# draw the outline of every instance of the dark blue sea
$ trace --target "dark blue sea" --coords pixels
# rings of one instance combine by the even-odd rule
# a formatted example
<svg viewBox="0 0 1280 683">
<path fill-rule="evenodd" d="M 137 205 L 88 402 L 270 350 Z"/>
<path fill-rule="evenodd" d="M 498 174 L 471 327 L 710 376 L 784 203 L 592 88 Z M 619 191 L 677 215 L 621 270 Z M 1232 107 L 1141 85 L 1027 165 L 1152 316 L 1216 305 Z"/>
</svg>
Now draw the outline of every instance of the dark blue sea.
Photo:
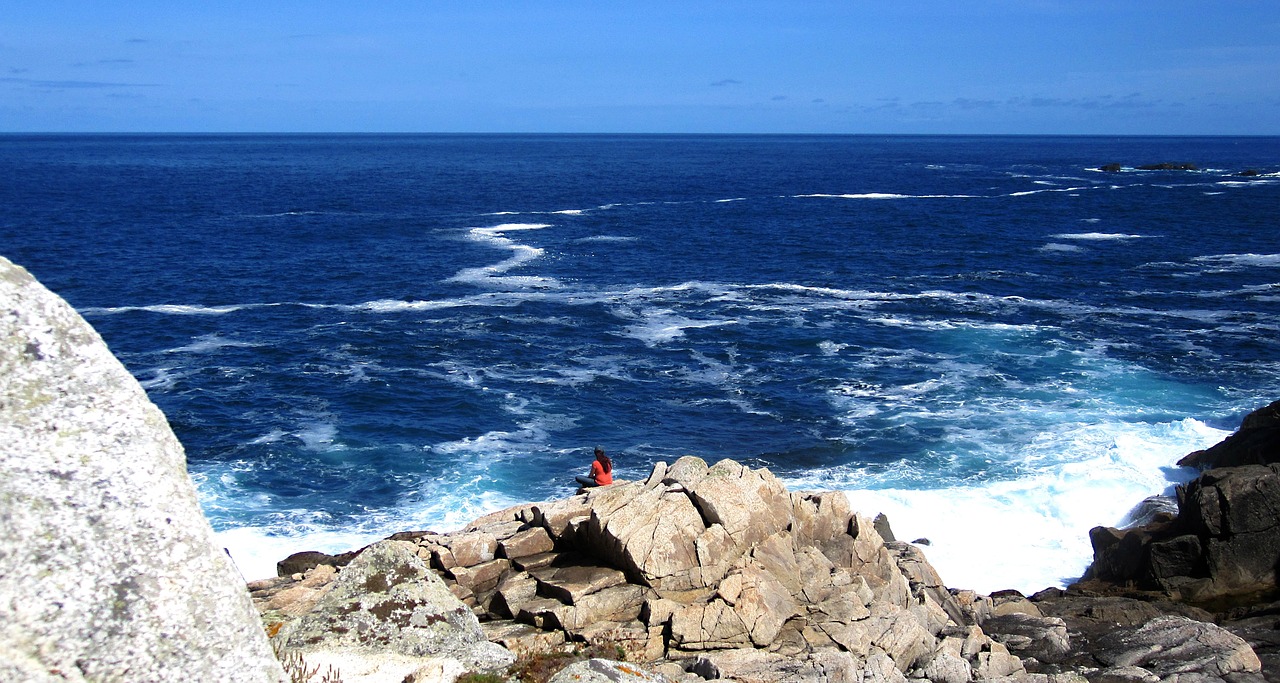
<svg viewBox="0 0 1280 683">
<path fill-rule="evenodd" d="M 793 488 L 846 489 L 857 510 L 887 513 L 900 539 L 929 538 L 925 551 L 952 587 L 1038 589 L 1077 577 L 1090 560 L 1089 527 L 1124 523 L 1135 504 L 1193 476 L 1174 461 L 1224 437 L 1248 411 L 1280 397 L 1280 138 L 892 137 L 856 136 L 10 136 L 0 136 L 0 254 L 27 268 L 91 321 L 168 417 L 182 442 L 207 516 L 248 579 L 274 574 L 274 561 L 300 549 L 346 550 L 403 529 L 455 529 L 479 514 L 520 502 L 569 495 L 596 445 L 610 452 L 623 478 L 643 477 L 654 462 L 688 454 L 767 467 Z M 1155 162 L 1192 162 L 1199 170 L 1137 170 Z"/>
</svg>

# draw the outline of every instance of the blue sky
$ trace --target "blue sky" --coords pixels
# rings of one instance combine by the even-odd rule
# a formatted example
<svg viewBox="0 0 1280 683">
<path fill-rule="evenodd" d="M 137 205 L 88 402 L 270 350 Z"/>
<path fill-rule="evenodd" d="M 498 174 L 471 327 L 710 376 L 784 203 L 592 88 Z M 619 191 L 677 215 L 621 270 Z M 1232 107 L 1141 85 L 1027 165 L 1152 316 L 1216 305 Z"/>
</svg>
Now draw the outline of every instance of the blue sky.
<svg viewBox="0 0 1280 683">
<path fill-rule="evenodd" d="M 1280 134 L 1280 3 L 1274 0 L 1202 2 L 1171 0 L 1021 0 L 857 2 L 714 2 L 651 0 L 644 2 L 328 2 L 323 0 L 64 2 L 0 1 L 0 131 L 259 132 L 589 132 L 1151 134 Z"/>
</svg>

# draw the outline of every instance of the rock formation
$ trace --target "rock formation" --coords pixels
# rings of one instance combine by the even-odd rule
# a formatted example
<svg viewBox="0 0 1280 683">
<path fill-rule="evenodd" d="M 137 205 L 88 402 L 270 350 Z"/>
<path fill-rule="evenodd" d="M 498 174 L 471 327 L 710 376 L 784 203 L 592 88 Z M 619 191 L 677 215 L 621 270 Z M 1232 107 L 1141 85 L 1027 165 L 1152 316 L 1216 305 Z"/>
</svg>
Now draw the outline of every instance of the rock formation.
<svg viewBox="0 0 1280 683">
<path fill-rule="evenodd" d="M 1177 463 L 1181 466 L 1193 467 L 1203 470 L 1254 464 L 1261 465 L 1280 463 L 1280 400 L 1247 414 L 1238 430 L 1219 443 L 1209 448 L 1191 453 Z"/>
<path fill-rule="evenodd" d="M 240 576 L 222 549 L 216 546 L 186 471 L 184 453 L 163 416 L 95 332 L 70 306 L 35 281 L 25 270 L 0 257 L 0 681 L 187 681 L 204 680 L 279 681 L 284 676 L 267 642 Z"/>
<path fill-rule="evenodd" d="M 1276 570 L 1280 565 L 1280 401 L 1247 415 L 1238 431 L 1214 447 L 1188 455 L 1179 464 L 1208 468 L 1196 479 L 1178 489 L 1178 514 L 1157 514 L 1149 523 L 1126 529 L 1096 528 L 1091 531 L 1095 557 L 1086 578 L 1108 584 L 1162 592 L 1179 601 L 1203 602 L 1275 593 L 1280 587 Z"/>
<path fill-rule="evenodd" d="M 568 642 L 610 645 L 668 678 L 696 680 L 698 676 L 743 680 L 900 680 L 908 673 L 944 680 L 991 679 L 1026 673 L 1021 660 L 983 633 L 977 622 L 991 613 L 992 601 L 970 592 L 951 593 L 915 546 L 883 540 L 871 521 L 852 512 L 843 493 L 790 493 L 766 470 L 753 470 L 728 460 L 712 465 L 688 456 L 669 466 L 660 463 L 646 480 L 596 488 L 564 500 L 520 506 L 489 515 L 452 534 L 397 534 L 400 539 L 412 537 L 417 556 L 440 574 L 449 590 L 479 615 L 489 639 L 517 652 L 549 651 Z M 325 589 L 312 577 L 334 571 L 318 567 L 306 575 L 255 583 L 255 594 L 271 619 L 310 618 L 315 593 Z M 295 592 L 296 600 L 280 598 L 310 582 L 312 593 Z M 291 647 L 297 644 L 297 627 L 285 625 Z"/>
<path fill-rule="evenodd" d="M 1030 682 L 1191 680 L 1261 683 L 1262 664 L 1248 641 L 1213 622 L 1214 614 L 1155 595 L 1132 597 L 1092 593 L 1081 587 L 1047 590 L 1028 599 L 1012 590 L 987 596 L 946 587 L 918 546 L 886 540 L 888 520 L 870 521 L 851 511 L 843 494 L 787 492 L 767 470 L 752 470 L 727 459 L 712 466 L 689 456 L 670 465 L 659 462 L 646 480 L 592 489 L 567 499 L 519 506 L 488 515 L 455 533 L 409 532 L 395 535 L 443 579 L 443 585 L 477 615 L 488 638 L 518 654 L 545 653 L 583 646 L 613 650 L 629 663 L 580 663 L 558 680 L 780 681 L 905 681 L 915 679 L 945 683 L 993 680 Z M 287 621 L 309 613 L 333 583 L 334 566 L 321 564 L 303 573 L 254 584 L 254 594 L 269 621 Z"/>
<path fill-rule="evenodd" d="M 330 666 L 341 672 L 344 681 L 397 681 L 426 672 L 502 672 L 515 659 L 508 651 L 488 641 L 472 611 L 462 604 L 416 554 L 417 545 L 398 541 L 383 541 L 362 551 L 299 619 L 291 622 L 276 635 L 285 650 L 300 653 L 310 667 L 325 669 Z"/>
</svg>

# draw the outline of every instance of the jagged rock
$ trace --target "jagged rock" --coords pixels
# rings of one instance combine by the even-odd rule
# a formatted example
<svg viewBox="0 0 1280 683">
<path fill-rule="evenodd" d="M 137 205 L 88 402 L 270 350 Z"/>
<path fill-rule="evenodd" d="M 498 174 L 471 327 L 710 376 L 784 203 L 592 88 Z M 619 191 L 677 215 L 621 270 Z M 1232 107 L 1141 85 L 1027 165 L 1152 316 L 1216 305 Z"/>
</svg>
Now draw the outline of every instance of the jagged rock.
<svg viewBox="0 0 1280 683">
<path fill-rule="evenodd" d="M 527 557 L 549 552 L 554 549 L 554 542 L 544 527 L 538 526 L 518 532 L 510 538 L 502 540 L 499 544 L 498 553 L 501 557 L 512 559 Z"/>
<path fill-rule="evenodd" d="M 1126 529 L 1096 528 L 1090 532 L 1095 557 L 1084 579 L 1146 590 L 1161 591 L 1177 599 L 1200 602 L 1263 593 L 1280 588 L 1277 568 L 1280 564 L 1280 462 L 1271 462 L 1280 457 L 1280 401 L 1247 415 L 1238 431 L 1214 447 L 1188 456 L 1180 464 L 1212 467 L 1178 490 L 1178 516 L 1154 515 L 1149 523 Z"/>
<path fill-rule="evenodd" d="M 612 587 L 626 584 L 626 577 L 621 571 L 606 567 L 591 565 L 571 565 L 569 566 L 551 567 L 530 571 L 530 575 L 537 581 L 540 594 L 557 599 L 571 606 L 587 595 Z"/>
<path fill-rule="evenodd" d="M 1280 462 L 1280 401 L 1276 401 L 1247 415 L 1238 429 L 1224 440 L 1209 448 L 1191 453 L 1178 462 L 1179 466 L 1195 467 L 1202 470 L 1214 468 L 1258 464 L 1263 465 Z"/>
<path fill-rule="evenodd" d="M 1117 172 L 1121 171 L 1123 167 L 1120 163 L 1109 163 L 1100 167 L 1100 170 L 1107 172 Z"/>
<path fill-rule="evenodd" d="M 1234 595 L 1244 595 L 1275 590 L 1279 584 L 1276 569 L 1280 561 L 1280 463 L 1210 469 L 1180 491 L 1180 514 L 1176 520 L 1125 530 L 1098 528 L 1090 531 L 1096 557 L 1086 577 L 1119 584 L 1132 583 L 1142 589 L 1165 591 L 1184 599 L 1199 601 Z"/>
<path fill-rule="evenodd" d="M 933 657 L 923 669 L 924 676 L 933 683 L 969 683 L 973 677 L 973 670 L 968 661 L 953 653 L 944 652 Z"/>
<path fill-rule="evenodd" d="M 906 678 L 898 669 L 891 658 L 884 654 L 876 654 L 867 659 L 863 673 L 863 683 L 905 683 Z"/>
<path fill-rule="evenodd" d="M 250 593 L 261 612 L 272 617 L 298 617 L 310 611 L 315 605 L 332 587 L 337 571 L 332 565 L 318 565 L 304 575 L 303 579 L 296 581 L 279 578 L 256 581 L 248 584 Z"/>
<path fill-rule="evenodd" d="M 1237 674 L 1260 674 L 1261 665 L 1255 653 L 1242 639 L 1215 625 L 1176 616 L 1161 616 L 1135 629 L 1120 629 L 1099 638 L 1096 657 L 1108 667 L 1142 667 L 1163 679 L 1171 675 L 1192 678 L 1198 675 L 1210 681 Z M 1244 680 L 1237 676 L 1231 680 L 1238 682 Z"/>
<path fill-rule="evenodd" d="M 873 521 L 873 527 L 885 542 L 892 542 L 897 540 L 892 530 L 888 517 L 882 513 L 878 513 Z"/>
<path fill-rule="evenodd" d="M 685 492 L 667 492 L 662 488 L 645 488 L 634 483 L 611 487 L 595 500 L 585 532 L 585 544 L 591 551 L 652 587 L 685 590 L 704 585 L 699 576 L 691 578 L 691 570 L 699 567 L 696 545 L 698 538 L 707 530 L 699 513 Z"/>
<path fill-rule="evenodd" d="M 918 547 L 884 541 L 871 521 L 853 513 L 843 493 L 788 493 L 767 470 L 751 470 L 729 460 L 709 466 L 697 458 L 682 458 L 670 466 L 658 465 L 645 480 L 591 490 L 569 499 L 530 506 L 528 518 L 560 552 L 526 569 L 518 558 L 496 588 L 487 607 L 492 618 L 516 620 L 543 629 L 563 630 L 567 638 L 585 642 L 611 641 L 641 661 L 699 654 L 707 667 L 721 660 L 763 666 L 772 675 L 841 676 L 871 660 L 891 662 L 897 676 L 933 659 L 938 642 L 935 634 L 973 622 L 975 604 L 990 612 L 990 604 L 971 597 L 964 605 L 947 590 Z M 1003 674 L 1021 670 L 1020 660 L 978 632 L 970 647 L 954 650 L 970 669 Z M 774 661 L 801 662 L 773 671 Z M 724 660 L 717 651 L 743 650 Z M 771 656 L 749 658 L 744 652 L 758 651 Z M 432 543 L 453 547 L 453 541 L 438 538 Z M 473 525 L 471 534 L 489 528 Z"/>
<path fill-rule="evenodd" d="M 384 541 L 367 548 L 339 574 L 334 586 L 309 613 L 283 627 L 278 636 L 286 649 L 300 652 L 311 663 L 343 658 L 375 663 L 383 654 L 393 658 L 398 668 L 405 657 L 424 660 L 443 657 L 457 660 L 472 670 L 497 672 L 515 660 L 509 651 L 488 642 L 474 614 L 449 592 L 443 581 L 420 560 L 411 542 Z"/>
<path fill-rule="evenodd" d="M 453 566 L 471 567 L 494 560 L 497 548 L 497 538 L 492 534 L 486 531 L 473 531 L 448 537 L 448 549 L 452 557 Z"/>
<path fill-rule="evenodd" d="M 214 538 L 199 508 L 182 449 L 163 416 L 98 335 L 68 304 L 46 289 L 21 268 L 0 257 L 0 679 L 17 681 L 110 680 L 180 681 L 221 679 L 232 670 L 243 681 L 279 681 L 284 675 L 267 642 L 241 576 Z"/>
</svg>

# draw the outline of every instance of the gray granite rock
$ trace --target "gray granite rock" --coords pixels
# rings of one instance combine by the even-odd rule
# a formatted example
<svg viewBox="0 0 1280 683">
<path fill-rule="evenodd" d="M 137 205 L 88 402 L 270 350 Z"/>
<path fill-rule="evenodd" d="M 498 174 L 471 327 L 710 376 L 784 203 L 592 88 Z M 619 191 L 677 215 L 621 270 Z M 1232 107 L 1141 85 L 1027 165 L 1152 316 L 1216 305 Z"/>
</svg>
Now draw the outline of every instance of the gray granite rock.
<svg viewBox="0 0 1280 683">
<path fill-rule="evenodd" d="M 602 659 L 591 659 L 570 665 L 549 679 L 548 683 L 665 683 L 669 680 L 665 676 L 647 671 L 626 663 Z"/>
<path fill-rule="evenodd" d="M 1160 616 L 1137 628 L 1118 629 L 1100 638 L 1094 656 L 1109 668 L 1140 667 L 1164 679 L 1175 674 L 1181 677 L 1208 681 L 1230 677 L 1235 681 L 1261 680 L 1261 664 L 1257 656 L 1244 640 L 1215 625 L 1177 616 Z"/>
<path fill-rule="evenodd" d="M 186 470 L 185 454 L 164 417 L 98 335 L 68 304 L 45 288 L 21 268 L 0 257 L 0 653 L 0 676 L 8 680 L 130 680 L 163 681 L 224 680 L 230 671 L 243 681 L 277 681 L 283 675 L 263 632 L 241 577 L 225 552 L 216 545 Z"/>
<path fill-rule="evenodd" d="M 416 554 L 416 546 L 410 542 L 384 541 L 368 547 L 339 574 L 331 590 L 307 614 L 285 626 L 278 635 L 287 650 L 300 652 L 309 663 L 357 661 L 370 668 L 384 659 L 398 667 L 403 663 L 425 666 L 433 659 L 453 659 L 472 671 L 501 672 L 515 657 L 503 647 L 489 642 L 475 615 L 448 590 L 444 583 Z"/>
</svg>

